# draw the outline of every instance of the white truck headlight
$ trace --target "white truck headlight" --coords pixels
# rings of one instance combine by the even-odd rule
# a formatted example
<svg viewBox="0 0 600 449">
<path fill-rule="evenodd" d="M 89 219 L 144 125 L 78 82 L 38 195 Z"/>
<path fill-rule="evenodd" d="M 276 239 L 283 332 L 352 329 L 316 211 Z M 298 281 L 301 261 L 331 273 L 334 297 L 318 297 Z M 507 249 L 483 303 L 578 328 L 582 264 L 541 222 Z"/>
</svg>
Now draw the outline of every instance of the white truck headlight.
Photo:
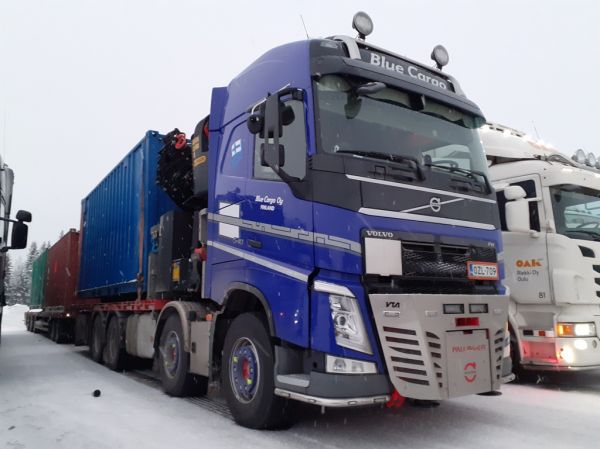
<svg viewBox="0 0 600 449">
<path fill-rule="evenodd" d="M 589 337 L 596 336 L 596 328 L 594 323 L 571 323 L 559 322 L 556 327 L 557 329 L 557 336 L 562 337 Z"/>
<path fill-rule="evenodd" d="M 338 345 L 369 354 L 373 354 L 371 348 L 356 298 L 353 297 L 330 294 L 329 300 L 336 341 Z"/>
</svg>

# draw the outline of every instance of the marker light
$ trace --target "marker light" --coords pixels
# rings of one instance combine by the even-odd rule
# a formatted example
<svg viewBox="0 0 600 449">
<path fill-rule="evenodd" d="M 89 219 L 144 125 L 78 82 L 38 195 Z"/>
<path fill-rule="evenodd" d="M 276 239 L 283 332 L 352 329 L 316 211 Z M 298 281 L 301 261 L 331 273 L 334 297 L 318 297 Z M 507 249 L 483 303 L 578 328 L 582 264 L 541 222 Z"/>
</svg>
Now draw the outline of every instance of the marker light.
<svg viewBox="0 0 600 449">
<path fill-rule="evenodd" d="M 443 310 L 445 314 L 463 314 L 464 312 L 464 305 L 462 304 L 444 304 L 443 306 Z"/>
<path fill-rule="evenodd" d="M 487 313 L 488 311 L 488 305 L 486 304 L 469 304 L 469 312 L 474 314 L 477 313 Z"/>
<path fill-rule="evenodd" d="M 557 336 L 562 337 L 590 337 L 596 335 L 596 329 L 594 323 L 557 323 Z"/>
<path fill-rule="evenodd" d="M 354 15 L 352 23 L 352 27 L 359 33 L 358 37 L 364 41 L 365 37 L 372 33 L 374 27 L 371 19 L 369 15 L 363 11 L 359 11 Z"/>
<path fill-rule="evenodd" d="M 578 149 L 574 155 L 572 157 L 573 160 L 580 164 L 585 164 L 586 160 L 586 155 L 583 149 Z"/>
<path fill-rule="evenodd" d="M 586 158 L 586 164 L 591 167 L 593 167 L 596 165 L 597 159 L 596 161 L 596 157 L 593 153 L 589 153 Z"/>
<path fill-rule="evenodd" d="M 441 45 L 436 45 L 433 50 L 431 54 L 431 59 L 436 63 L 438 70 L 441 70 L 444 66 L 448 64 L 449 60 L 449 55 L 446 49 Z"/>
<path fill-rule="evenodd" d="M 343 296 L 331 294 L 329 297 L 330 310 L 334 328 L 336 343 L 341 346 L 356 350 L 365 353 L 372 354 L 372 352 L 357 300 L 353 297 Z"/>
</svg>

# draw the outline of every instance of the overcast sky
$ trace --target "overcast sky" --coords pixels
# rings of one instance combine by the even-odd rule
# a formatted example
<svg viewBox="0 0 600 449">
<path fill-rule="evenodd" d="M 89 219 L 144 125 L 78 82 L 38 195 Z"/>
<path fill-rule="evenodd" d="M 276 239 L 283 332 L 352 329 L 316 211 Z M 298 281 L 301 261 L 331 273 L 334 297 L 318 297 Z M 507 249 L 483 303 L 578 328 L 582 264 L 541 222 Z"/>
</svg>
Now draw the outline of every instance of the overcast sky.
<svg viewBox="0 0 600 449">
<path fill-rule="evenodd" d="M 570 155 L 576 147 L 599 153 L 598 143 L 600 88 L 600 1 L 584 1 L 421 1 L 230 1 L 84 0 L 58 1 L 0 0 L 0 151 L 16 176 L 13 210 L 26 209 L 33 213 L 30 240 L 55 242 L 60 231 L 79 227 L 80 201 L 150 128 L 166 133 L 176 126 L 190 134 L 196 122 L 208 113 L 212 86 L 223 86 L 261 54 L 274 46 L 306 38 L 300 17 L 302 13 L 311 38 L 342 34 L 355 35 L 350 25 L 353 14 L 362 8 L 372 16 L 375 27 L 369 41 L 414 59 L 428 63 L 432 47 L 441 42 L 450 52 L 450 63 L 446 70 L 457 78 L 466 94 L 481 107 L 487 118 L 539 136 Z"/>
</svg>

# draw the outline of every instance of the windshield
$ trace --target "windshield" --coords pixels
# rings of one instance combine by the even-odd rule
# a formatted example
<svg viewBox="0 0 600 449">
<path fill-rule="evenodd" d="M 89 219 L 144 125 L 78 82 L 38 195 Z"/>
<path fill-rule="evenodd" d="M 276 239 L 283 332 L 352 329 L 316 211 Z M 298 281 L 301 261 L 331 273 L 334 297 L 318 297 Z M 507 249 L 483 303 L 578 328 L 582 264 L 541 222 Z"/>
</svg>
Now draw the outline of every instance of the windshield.
<svg viewBox="0 0 600 449">
<path fill-rule="evenodd" d="M 320 151 L 328 153 L 380 153 L 411 158 L 436 170 L 435 165 L 454 168 L 487 172 L 483 148 L 476 128 L 481 125 L 481 118 L 470 115 L 428 98 L 387 87 L 372 93 L 357 95 L 356 88 L 368 82 L 366 80 L 336 75 L 322 76 L 315 84 L 318 98 L 320 138 Z"/>
<path fill-rule="evenodd" d="M 550 187 L 550 191 L 555 224 L 556 232 L 575 239 L 596 240 L 600 240 L 600 191 L 576 185 L 559 185 Z"/>
</svg>

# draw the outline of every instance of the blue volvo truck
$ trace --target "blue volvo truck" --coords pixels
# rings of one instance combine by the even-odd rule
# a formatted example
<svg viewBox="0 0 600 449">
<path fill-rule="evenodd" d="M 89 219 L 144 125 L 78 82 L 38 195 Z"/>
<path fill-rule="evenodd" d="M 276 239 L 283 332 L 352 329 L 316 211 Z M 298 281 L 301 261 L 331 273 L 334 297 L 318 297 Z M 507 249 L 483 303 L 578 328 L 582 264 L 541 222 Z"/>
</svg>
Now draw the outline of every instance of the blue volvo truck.
<svg viewBox="0 0 600 449">
<path fill-rule="evenodd" d="M 252 428 L 275 428 L 289 423 L 290 406 L 295 400 L 332 408 L 386 403 L 394 392 L 418 400 L 438 400 L 497 390 L 500 386 L 504 331 L 509 303 L 501 282 L 503 271 L 499 217 L 477 128 L 485 122 L 481 110 L 465 96 L 456 80 L 441 70 L 448 60 L 444 47 L 434 48 L 435 69 L 366 42 L 373 23 L 361 12 L 353 21 L 359 37 L 336 36 L 291 43 L 268 51 L 226 86 L 213 89 L 210 114 L 199 122 L 189 141 L 178 129 L 165 135 L 149 131 L 143 140 L 83 202 L 79 297 L 100 299 L 100 304 L 81 309 L 76 321 L 76 343 L 89 345 L 93 359 L 120 370 L 130 356 L 154 359 L 166 392 L 173 395 L 222 391 L 237 423 Z"/>
</svg>

